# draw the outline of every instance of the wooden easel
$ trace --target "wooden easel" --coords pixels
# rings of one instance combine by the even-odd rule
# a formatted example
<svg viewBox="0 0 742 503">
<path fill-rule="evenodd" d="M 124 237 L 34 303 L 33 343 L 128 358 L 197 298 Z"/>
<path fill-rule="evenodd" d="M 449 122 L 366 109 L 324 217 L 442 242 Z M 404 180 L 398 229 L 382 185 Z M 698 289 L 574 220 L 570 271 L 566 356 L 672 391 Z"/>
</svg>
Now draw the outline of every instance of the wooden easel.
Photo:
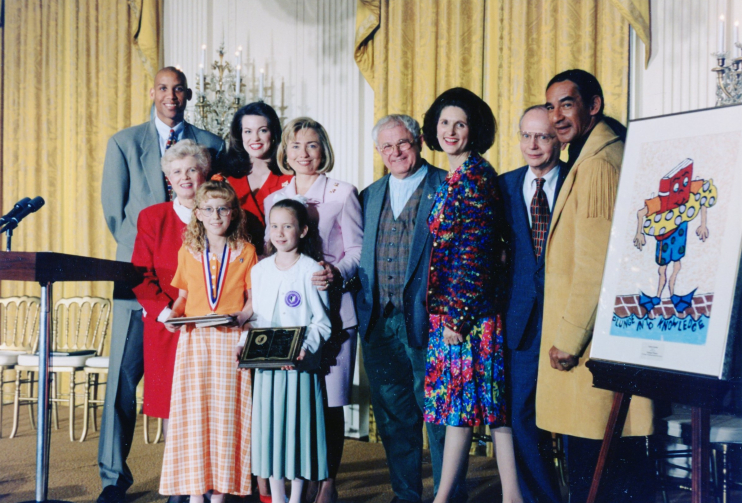
<svg viewBox="0 0 742 503">
<path fill-rule="evenodd" d="M 732 386 L 731 382 L 711 377 L 681 372 L 658 369 L 591 359 L 585 364 L 593 374 L 593 383 L 595 387 L 616 392 L 610 414 L 587 502 L 595 503 L 600 485 L 600 481 L 611 454 L 611 448 L 614 441 L 621 436 L 632 396 L 636 395 L 654 399 L 659 399 L 692 406 L 692 503 L 701 503 L 709 501 L 709 454 L 710 412 L 719 408 L 724 397 Z"/>
</svg>

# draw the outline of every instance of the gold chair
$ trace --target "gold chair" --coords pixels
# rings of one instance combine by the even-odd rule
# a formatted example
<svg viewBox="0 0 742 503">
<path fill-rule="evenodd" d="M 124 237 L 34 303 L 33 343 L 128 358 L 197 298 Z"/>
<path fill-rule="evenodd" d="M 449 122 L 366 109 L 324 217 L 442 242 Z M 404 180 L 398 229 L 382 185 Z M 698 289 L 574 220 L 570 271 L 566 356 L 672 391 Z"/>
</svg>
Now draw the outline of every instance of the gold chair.
<svg viewBox="0 0 742 503">
<path fill-rule="evenodd" d="M 75 441 L 75 418 L 77 386 L 85 384 L 76 380 L 77 372 L 83 371 L 88 359 L 101 355 L 106 337 L 111 309 L 111 301 L 107 299 L 87 296 L 61 299 L 55 303 L 52 330 L 52 354 L 49 371 L 52 380 L 51 393 L 55 428 L 59 430 L 58 411 L 58 402 L 67 402 L 69 406 L 69 429 L 71 441 Z M 16 370 L 16 386 L 14 404 L 14 423 L 11 438 L 17 433 L 19 409 L 21 402 L 34 403 L 39 399 L 33 393 L 34 374 L 38 371 L 38 355 L 19 355 Z M 69 373 L 69 391 L 65 394 L 60 393 L 59 384 L 61 373 Z M 22 397 L 20 392 L 22 383 L 29 383 L 29 393 Z M 21 378 L 24 371 L 27 378 Z"/>
<path fill-rule="evenodd" d="M 5 391 L 6 384 L 14 384 L 16 380 L 5 382 L 5 371 L 15 369 L 19 355 L 33 352 L 38 336 L 38 325 L 40 302 L 38 297 L 21 296 L 0 299 L 0 439 L 2 435 L 3 415 Z M 32 422 L 33 420 L 33 409 L 29 407 Z"/>
<path fill-rule="evenodd" d="M 84 410 L 83 429 L 79 441 L 82 442 L 86 439 L 89 429 L 89 425 L 92 411 L 92 419 L 94 431 L 98 431 L 98 421 L 97 414 L 98 408 L 103 407 L 105 402 L 105 396 L 99 398 L 99 386 L 107 384 L 107 378 L 109 370 L 109 356 L 96 356 L 87 360 L 84 369 L 85 375 Z M 144 414 L 144 426 L 143 431 L 145 444 L 155 444 L 159 442 L 162 437 L 163 429 L 162 419 L 158 418 L 157 422 L 155 439 L 150 440 L 149 428 L 149 417 Z M 137 404 L 141 406 L 142 399 L 138 390 Z M 106 381 L 103 380 L 105 375 Z"/>
</svg>

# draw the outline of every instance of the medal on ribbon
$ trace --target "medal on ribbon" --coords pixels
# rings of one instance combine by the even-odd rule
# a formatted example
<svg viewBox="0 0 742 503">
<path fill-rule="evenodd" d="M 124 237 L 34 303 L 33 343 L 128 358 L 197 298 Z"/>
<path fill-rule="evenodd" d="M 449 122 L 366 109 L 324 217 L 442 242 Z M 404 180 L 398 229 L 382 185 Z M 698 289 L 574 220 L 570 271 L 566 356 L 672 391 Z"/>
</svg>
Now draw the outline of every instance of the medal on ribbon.
<svg viewBox="0 0 742 503">
<path fill-rule="evenodd" d="M 207 297 L 212 314 L 215 313 L 221 297 L 227 272 L 231 252 L 228 244 L 225 244 L 220 265 L 215 283 L 210 270 L 209 249 L 208 239 L 206 239 L 206 247 L 203 253 L 202 263 L 203 263 L 204 278 L 206 285 Z"/>
</svg>

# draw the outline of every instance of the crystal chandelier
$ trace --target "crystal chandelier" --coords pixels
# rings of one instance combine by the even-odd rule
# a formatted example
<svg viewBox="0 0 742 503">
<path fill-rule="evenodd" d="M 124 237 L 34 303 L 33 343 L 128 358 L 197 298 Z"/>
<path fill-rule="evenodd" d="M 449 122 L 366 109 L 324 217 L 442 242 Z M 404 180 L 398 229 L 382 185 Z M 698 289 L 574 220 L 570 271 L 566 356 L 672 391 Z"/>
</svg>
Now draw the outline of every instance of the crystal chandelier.
<svg viewBox="0 0 742 503">
<path fill-rule="evenodd" d="M 274 103 L 274 80 L 268 79 L 264 69 L 260 69 L 258 79 L 255 74 L 255 63 L 249 63 L 245 69 L 250 77 L 243 76 L 241 62 L 241 47 L 236 51 L 234 66 L 224 59 L 225 53 L 223 41 L 217 52 L 220 58 L 211 64 L 211 72 L 204 75 L 205 45 L 202 46 L 202 55 L 196 87 L 195 111 L 191 109 L 186 112 L 186 120 L 198 127 L 209 131 L 227 140 L 232 119 L 239 108 L 252 101 L 265 101 L 275 108 L 283 125 L 285 119 L 283 115 L 287 107 L 284 101 L 285 85 L 282 78 L 280 89 L 280 106 Z"/>
</svg>

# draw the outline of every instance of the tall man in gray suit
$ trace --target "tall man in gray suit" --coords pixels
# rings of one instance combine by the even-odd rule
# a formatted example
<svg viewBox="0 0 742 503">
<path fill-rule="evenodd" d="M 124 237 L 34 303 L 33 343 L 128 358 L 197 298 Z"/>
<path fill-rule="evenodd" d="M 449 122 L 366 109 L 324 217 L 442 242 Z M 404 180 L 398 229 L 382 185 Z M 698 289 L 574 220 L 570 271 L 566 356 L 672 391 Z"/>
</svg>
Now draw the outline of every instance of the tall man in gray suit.
<svg viewBox="0 0 742 503">
<path fill-rule="evenodd" d="M 375 421 L 386 452 L 392 486 L 395 496 L 393 501 L 419 503 L 422 498 L 422 435 L 425 369 L 429 323 L 425 304 L 429 262 L 432 243 L 427 220 L 434 201 L 434 194 L 445 178 L 446 172 L 430 165 L 421 157 L 422 139 L 418 122 L 406 115 L 390 115 L 379 120 L 372 131 L 375 145 L 390 173 L 365 189 L 360 196 L 363 214 L 364 237 L 358 274 L 362 287 L 357 295 L 356 304 L 365 370 L 368 375 Z M 440 477 L 446 427 L 428 423 L 427 427 L 436 490 Z M 466 500 L 463 484 L 454 494 L 454 501 Z"/>
<path fill-rule="evenodd" d="M 184 122 L 184 111 L 192 94 L 184 74 L 173 67 L 165 67 L 158 72 L 150 96 L 153 100 L 155 112 L 149 122 L 120 131 L 109 140 L 104 165 L 101 199 L 106 222 L 117 244 L 116 260 L 130 262 L 137 231 L 137 219 L 140 211 L 149 206 L 168 200 L 167 182 L 161 169 L 160 160 L 163 153 L 169 146 L 182 139 L 190 139 L 209 148 L 214 159 L 224 149 L 224 142 L 215 135 Z M 143 375 L 142 308 L 127 285 L 115 284 L 114 291 L 113 322 L 107 387 L 100 435 L 98 461 L 103 490 L 98 499 L 100 503 L 123 502 L 126 492 L 134 481 L 126 461 L 132 443 L 136 419 L 136 388 Z"/>
</svg>

